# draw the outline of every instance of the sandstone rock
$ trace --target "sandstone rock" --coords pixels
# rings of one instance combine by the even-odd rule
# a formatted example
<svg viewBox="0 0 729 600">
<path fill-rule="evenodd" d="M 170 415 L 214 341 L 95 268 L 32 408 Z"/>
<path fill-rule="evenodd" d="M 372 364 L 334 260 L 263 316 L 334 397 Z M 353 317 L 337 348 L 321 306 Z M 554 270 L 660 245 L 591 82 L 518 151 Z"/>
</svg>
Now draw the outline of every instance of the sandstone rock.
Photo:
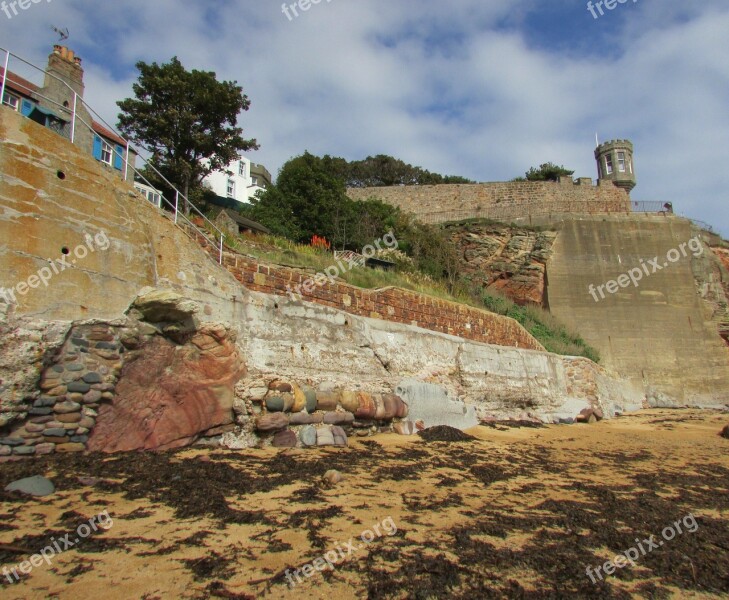
<svg viewBox="0 0 729 600">
<path fill-rule="evenodd" d="M 275 447 L 280 447 L 289 448 L 297 446 L 297 436 L 293 431 L 289 430 L 284 430 L 278 432 L 274 435 L 272 445 Z"/>
<path fill-rule="evenodd" d="M 36 451 L 36 455 L 47 455 L 53 453 L 55 450 L 55 443 L 42 443 L 35 446 Z"/>
<path fill-rule="evenodd" d="M 289 425 L 289 420 L 286 414 L 278 412 L 280 413 L 268 413 L 256 419 L 256 430 L 263 432 L 268 432 L 277 431 L 285 428 Z"/>
<path fill-rule="evenodd" d="M 174 322 L 181 322 L 186 320 L 198 312 L 199 308 L 195 302 L 185 298 L 170 290 L 154 290 L 137 297 L 133 304 L 134 308 L 141 312 L 145 320 L 151 323 L 156 323 L 165 321 Z"/>
<path fill-rule="evenodd" d="M 98 402 L 102 399 L 103 395 L 102 391 L 96 390 L 91 390 L 82 396 L 82 402 L 85 404 L 93 404 Z"/>
<path fill-rule="evenodd" d="M 345 391 L 347 390 L 341 392 L 341 404 L 344 409 L 349 412 L 355 413 L 359 407 L 359 402 L 358 397 L 356 392 L 352 391 Z"/>
<path fill-rule="evenodd" d="M 165 449 L 181 447 L 190 444 L 202 433 L 216 427 L 234 422 L 233 406 L 235 385 L 246 370 L 237 349 L 232 333 L 216 324 L 205 324 L 200 327 L 188 344 L 178 345 L 160 336 L 149 338 L 139 350 L 134 351 L 134 360 L 127 363 L 116 386 L 113 403 L 101 405 L 98 410 L 98 418 L 88 443 L 89 451 L 119 452 L 140 449 Z M 206 344 L 210 345 L 209 351 L 200 348 Z"/>
<path fill-rule="evenodd" d="M 334 436 L 331 428 L 327 427 L 324 427 L 317 429 L 317 446 L 333 446 L 335 442 Z"/>
<path fill-rule="evenodd" d="M 55 413 L 64 414 L 74 413 L 81 410 L 81 405 L 77 403 L 67 400 L 62 402 L 55 404 L 53 408 Z"/>
<path fill-rule="evenodd" d="M 350 425 L 354 422 L 355 418 L 353 414 L 349 412 L 329 412 L 324 414 L 323 423 L 327 424 L 336 425 Z"/>
<path fill-rule="evenodd" d="M 302 425 L 319 424 L 323 422 L 323 414 L 310 414 L 302 412 L 300 413 L 294 413 L 290 415 L 289 419 L 290 425 Z"/>
<path fill-rule="evenodd" d="M 404 421 L 393 424 L 393 428 L 395 432 L 400 435 L 414 435 L 417 431 L 415 423 L 408 421 Z"/>
<path fill-rule="evenodd" d="M 291 393 L 293 389 L 292 384 L 279 380 L 275 380 L 270 382 L 268 388 L 269 390 L 278 392 L 287 393 Z"/>
<path fill-rule="evenodd" d="M 95 421 L 93 418 L 84 416 L 78 423 L 78 427 L 84 428 L 91 429 L 95 426 Z"/>
<path fill-rule="evenodd" d="M 40 433 L 44 431 L 45 429 L 45 425 L 36 423 L 28 422 L 24 425 L 25 429 L 25 430 L 31 433 Z"/>
<path fill-rule="evenodd" d="M 327 486 L 333 486 L 339 483 L 344 479 L 342 475 L 339 471 L 333 470 L 328 470 L 322 477 L 322 483 Z"/>
<path fill-rule="evenodd" d="M 22 456 L 27 455 L 31 455 L 35 454 L 35 447 L 28 445 L 24 445 L 22 446 L 18 446 L 13 448 L 13 454 Z"/>
<path fill-rule="evenodd" d="M 10 446 L 4 445 L 0 445 L 0 456 L 8 456 L 12 454 L 12 449 Z"/>
<path fill-rule="evenodd" d="M 397 396 L 392 394 L 383 394 L 374 396 L 376 406 L 375 419 L 378 420 L 392 420 L 400 414 L 404 416 L 407 412 L 404 402 Z"/>
<path fill-rule="evenodd" d="M 264 399 L 268 392 L 268 388 L 251 388 L 248 393 L 251 401 L 256 402 L 260 402 Z"/>
<path fill-rule="evenodd" d="M 316 409 L 322 411 L 334 411 L 338 406 L 340 397 L 340 393 L 336 391 L 324 391 L 318 390 L 316 393 L 317 404 Z"/>
<path fill-rule="evenodd" d="M 337 446 L 348 446 L 347 436 L 345 432 L 341 427 L 337 426 L 333 426 L 331 430 L 334 440 L 334 444 Z"/>
<path fill-rule="evenodd" d="M 81 412 L 74 413 L 62 414 L 57 415 L 57 420 L 65 424 L 76 424 L 80 422 L 82 418 Z"/>
<path fill-rule="evenodd" d="M 375 401 L 371 395 L 365 392 L 358 392 L 357 396 L 358 396 L 359 405 L 355 413 L 356 419 L 374 419 L 377 411 L 377 407 Z"/>
<path fill-rule="evenodd" d="M 222 425 L 211 429 L 204 432 L 205 437 L 210 437 L 222 435 L 229 432 L 235 431 L 236 427 L 235 423 L 230 423 L 232 424 Z"/>
<path fill-rule="evenodd" d="M 302 411 L 306 408 L 306 396 L 303 390 L 298 386 L 294 384 L 292 387 L 293 389 L 292 393 L 293 395 L 293 404 L 291 408 L 291 412 L 298 413 Z"/>
<path fill-rule="evenodd" d="M 424 421 L 420 420 L 416 420 L 418 421 L 415 421 L 415 424 L 417 431 L 424 431 L 426 428 Z"/>
<path fill-rule="evenodd" d="M 44 435 L 43 439 L 44 443 L 62 444 L 69 443 L 70 437 L 60 436 L 48 436 Z"/>
<path fill-rule="evenodd" d="M 309 447 L 317 445 L 317 429 L 311 426 L 306 426 L 301 429 L 300 434 L 300 438 L 303 445 Z"/>
<path fill-rule="evenodd" d="M 59 453 L 65 453 L 82 452 L 86 450 L 85 444 L 81 443 L 70 442 L 68 443 L 60 443 L 55 446 L 55 451 Z"/>
</svg>

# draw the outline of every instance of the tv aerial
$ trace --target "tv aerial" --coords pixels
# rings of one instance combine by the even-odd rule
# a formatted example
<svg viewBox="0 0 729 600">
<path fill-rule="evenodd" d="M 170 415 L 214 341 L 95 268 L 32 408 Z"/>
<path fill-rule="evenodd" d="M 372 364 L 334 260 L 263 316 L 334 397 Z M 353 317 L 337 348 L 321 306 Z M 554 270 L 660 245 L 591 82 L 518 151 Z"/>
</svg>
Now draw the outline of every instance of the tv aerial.
<svg viewBox="0 0 729 600">
<path fill-rule="evenodd" d="M 65 40 L 69 38 L 69 32 L 68 28 L 62 29 L 60 29 L 54 26 L 52 26 L 52 30 L 57 33 L 60 37 L 59 42 L 65 41 Z"/>
</svg>

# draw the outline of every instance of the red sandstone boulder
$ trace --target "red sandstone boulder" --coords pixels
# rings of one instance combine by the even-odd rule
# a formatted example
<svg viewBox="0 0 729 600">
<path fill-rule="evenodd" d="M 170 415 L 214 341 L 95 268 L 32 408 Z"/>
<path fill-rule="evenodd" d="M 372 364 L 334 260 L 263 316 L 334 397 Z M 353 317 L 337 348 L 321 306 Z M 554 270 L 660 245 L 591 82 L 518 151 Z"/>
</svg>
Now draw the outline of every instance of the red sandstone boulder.
<svg viewBox="0 0 729 600">
<path fill-rule="evenodd" d="M 191 444 L 202 432 L 233 423 L 234 385 L 246 371 L 229 330 L 222 326 L 213 324 L 204 326 L 196 332 L 187 344 L 181 346 L 157 335 L 128 356 L 117 385 L 113 403 L 100 405 L 98 418 L 88 443 L 88 450 L 110 452 L 144 449 L 151 450 L 174 448 Z"/>
<path fill-rule="evenodd" d="M 375 401 L 371 395 L 365 392 L 358 392 L 359 407 L 355 413 L 355 417 L 358 419 L 373 419 L 377 411 L 377 407 Z"/>
<path fill-rule="evenodd" d="M 289 420 L 286 414 L 278 412 L 279 413 L 268 413 L 260 417 L 256 421 L 256 430 L 263 432 L 268 432 L 277 431 L 285 428 L 289 425 Z"/>
</svg>

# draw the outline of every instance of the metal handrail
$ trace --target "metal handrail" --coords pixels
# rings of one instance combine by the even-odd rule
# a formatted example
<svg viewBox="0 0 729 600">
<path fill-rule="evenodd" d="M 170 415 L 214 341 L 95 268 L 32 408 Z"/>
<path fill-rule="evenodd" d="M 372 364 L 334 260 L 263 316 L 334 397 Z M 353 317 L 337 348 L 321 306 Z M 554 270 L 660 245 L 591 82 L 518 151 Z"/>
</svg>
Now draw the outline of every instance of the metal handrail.
<svg viewBox="0 0 729 600">
<path fill-rule="evenodd" d="M 116 146 L 112 150 L 113 154 L 121 158 L 124 166 L 123 179 L 127 182 L 129 169 L 150 187 L 154 187 L 142 173 L 133 165 L 129 163 L 130 151 L 135 153 L 159 178 L 175 192 L 175 200 L 174 204 L 162 195 L 162 199 L 174 210 L 174 223 L 179 226 L 179 218 L 192 227 L 196 227 L 179 208 L 180 199 L 184 200 L 186 206 L 191 209 L 213 228 L 218 235 L 214 241 L 208 237 L 204 230 L 198 229 L 204 237 L 219 249 L 218 263 L 222 264 L 224 243 L 224 233 L 211 221 L 153 165 L 131 147 L 130 142 L 119 133 L 89 105 L 85 101 L 66 81 L 43 69 L 0 46 L 0 51 L 5 53 L 4 62 L 4 68 L 0 83 L 0 107 L 4 97 L 9 71 L 9 65 L 11 57 L 32 68 L 58 81 L 67 88 L 73 95 L 73 105 L 71 109 L 43 95 L 36 90 L 30 89 L 18 82 L 15 83 L 34 97 L 40 98 L 57 107 L 63 112 L 69 114 L 71 121 L 70 141 L 74 144 L 76 132 L 76 120 L 80 121 L 92 134 L 97 135 L 91 124 L 86 123 L 78 113 L 79 100 L 83 107 L 102 124 L 122 140 L 125 145 L 125 150 L 123 155 L 117 151 Z M 141 146 L 144 151 L 153 154 L 148 148 Z"/>
</svg>

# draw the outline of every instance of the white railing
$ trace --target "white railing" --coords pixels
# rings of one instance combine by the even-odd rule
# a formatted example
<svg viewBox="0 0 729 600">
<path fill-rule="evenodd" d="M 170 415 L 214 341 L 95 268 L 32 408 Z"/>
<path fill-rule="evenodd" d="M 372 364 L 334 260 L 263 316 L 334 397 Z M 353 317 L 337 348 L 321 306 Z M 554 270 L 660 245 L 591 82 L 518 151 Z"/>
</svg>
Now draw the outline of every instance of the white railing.
<svg viewBox="0 0 729 600">
<path fill-rule="evenodd" d="M 121 158 L 123 165 L 123 179 L 127 182 L 130 169 L 141 181 L 154 188 L 148 180 L 129 160 L 130 152 L 134 152 L 175 194 L 174 204 L 162 195 L 162 199 L 174 214 L 174 223 L 180 226 L 180 220 L 201 233 L 213 246 L 218 248 L 218 261 L 222 264 L 224 244 L 224 233 L 216 226 L 198 209 L 152 164 L 134 151 L 129 142 L 110 125 L 92 108 L 76 92 L 66 81 L 18 56 L 0 46 L 0 56 L 4 55 L 2 61 L 4 67 L 0 82 L 0 105 L 2 105 L 7 87 L 8 76 L 10 72 L 11 59 L 58 81 L 69 90 L 73 98 L 72 106 L 66 106 L 42 94 L 43 88 L 36 89 L 30 88 L 16 79 L 13 80 L 13 85 L 23 90 L 32 98 L 36 100 L 42 99 L 70 119 L 70 142 L 75 143 L 77 131 L 77 121 L 95 135 L 99 135 L 94 129 L 92 123 L 86 123 L 79 113 L 79 106 L 83 106 L 86 110 L 110 131 L 124 142 L 124 150 L 121 154 L 114 146 L 113 153 Z M 212 229 L 215 234 L 210 234 L 202 228 L 197 228 L 188 218 L 184 211 L 179 211 L 181 199 L 185 205 L 203 219 Z M 215 235 L 215 240 L 208 236 Z M 151 153 L 148 149 L 143 148 L 146 152 Z"/>
</svg>

